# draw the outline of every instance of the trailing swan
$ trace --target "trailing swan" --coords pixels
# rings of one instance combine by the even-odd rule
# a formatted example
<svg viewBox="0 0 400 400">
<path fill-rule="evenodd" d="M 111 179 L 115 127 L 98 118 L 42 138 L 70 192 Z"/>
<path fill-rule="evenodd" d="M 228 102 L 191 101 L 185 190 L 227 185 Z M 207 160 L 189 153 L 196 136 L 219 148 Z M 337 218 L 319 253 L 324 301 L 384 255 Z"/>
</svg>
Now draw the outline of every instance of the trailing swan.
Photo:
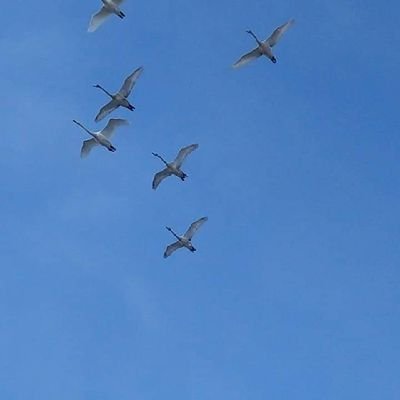
<svg viewBox="0 0 400 400">
<path fill-rule="evenodd" d="M 161 181 L 172 175 L 179 177 L 183 182 L 187 176 L 181 169 L 181 167 L 186 158 L 192 151 L 196 150 L 200 146 L 197 144 L 193 144 L 188 146 L 181 149 L 178 154 L 174 161 L 170 163 L 166 162 L 159 154 L 151 153 L 156 157 L 160 158 L 166 166 L 166 168 L 156 174 L 155 175 L 153 180 L 152 187 L 155 190 L 161 182 Z"/>
<path fill-rule="evenodd" d="M 198 220 L 192 223 L 189 228 L 183 236 L 178 236 L 169 226 L 165 228 L 172 233 L 176 237 L 177 241 L 167 247 L 164 253 L 164 258 L 168 257 L 175 251 L 183 247 L 184 247 L 191 251 L 191 252 L 195 252 L 196 250 L 191 242 L 192 238 L 197 231 L 208 219 L 207 217 L 203 217 Z"/>
<path fill-rule="evenodd" d="M 83 158 L 87 156 L 93 147 L 100 145 L 106 147 L 110 151 L 115 153 L 116 149 L 109 140 L 117 127 L 122 126 L 129 125 L 128 121 L 121 119 L 110 119 L 105 128 L 101 131 L 93 132 L 89 130 L 79 122 L 75 120 L 72 121 L 79 126 L 87 132 L 93 138 L 84 141 L 81 150 L 81 157 Z"/>
<path fill-rule="evenodd" d="M 116 109 L 121 106 L 133 111 L 135 108 L 127 99 L 131 92 L 137 80 L 140 76 L 143 71 L 143 67 L 139 67 L 130 75 L 126 78 L 120 90 L 114 95 L 110 93 L 101 86 L 97 84 L 93 86 L 100 89 L 104 92 L 112 99 L 111 101 L 101 108 L 95 119 L 96 122 L 98 122 L 106 116 Z"/>
</svg>

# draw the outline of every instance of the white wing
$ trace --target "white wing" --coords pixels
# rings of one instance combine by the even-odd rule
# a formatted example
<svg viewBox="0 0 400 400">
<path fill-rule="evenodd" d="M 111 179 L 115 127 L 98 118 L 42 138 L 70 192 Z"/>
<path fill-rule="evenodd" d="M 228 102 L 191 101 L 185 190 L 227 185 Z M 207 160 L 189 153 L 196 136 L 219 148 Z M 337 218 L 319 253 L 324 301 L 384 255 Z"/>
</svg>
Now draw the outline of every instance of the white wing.
<svg viewBox="0 0 400 400">
<path fill-rule="evenodd" d="M 179 169 L 186 158 L 192 151 L 196 150 L 199 146 L 198 144 L 194 144 L 190 145 L 181 149 L 178 154 L 174 161 L 174 165 Z"/>
<path fill-rule="evenodd" d="M 204 217 L 192 223 L 188 230 L 187 231 L 184 236 L 188 239 L 190 240 L 197 231 L 208 219 L 207 217 Z"/>
<path fill-rule="evenodd" d="M 156 174 L 155 175 L 152 184 L 152 188 L 155 190 L 161 182 L 163 180 L 168 177 L 172 174 L 168 168 L 166 168 Z"/>
<path fill-rule="evenodd" d="M 121 119 L 110 119 L 106 126 L 100 133 L 108 139 L 112 136 L 116 128 L 120 126 L 124 126 L 129 125 L 129 122 L 127 120 Z"/>
<path fill-rule="evenodd" d="M 113 0 L 113 3 L 118 6 L 121 4 L 123 4 L 121 3 L 125 0 Z"/>
<path fill-rule="evenodd" d="M 137 80 L 140 76 L 143 71 L 143 67 L 138 67 L 132 74 L 126 78 L 119 92 L 119 94 L 123 96 L 124 97 L 128 97 L 130 94 Z"/>
<path fill-rule="evenodd" d="M 176 242 L 172 244 L 167 247 L 164 253 L 164 258 L 165 258 L 169 257 L 172 253 L 178 249 L 182 248 L 183 246 L 183 244 L 179 241 Z"/>
<path fill-rule="evenodd" d="M 233 64 L 234 69 L 235 68 L 240 67 L 261 56 L 262 54 L 259 49 L 258 47 L 248 53 L 244 55 L 237 61 Z"/>
<path fill-rule="evenodd" d="M 92 139 L 86 140 L 83 143 L 81 150 L 81 158 L 85 158 L 90 152 L 92 148 L 98 145 L 97 141 L 93 138 Z"/>
<path fill-rule="evenodd" d="M 88 32 L 93 32 L 104 22 L 106 18 L 112 14 L 112 12 L 104 7 L 102 7 L 99 12 L 98 12 L 91 17 L 91 20 L 89 25 Z"/>
<path fill-rule="evenodd" d="M 95 119 L 95 122 L 99 122 L 101 120 L 107 115 L 119 107 L 119 103 L 115 100 L 114 99 L 101 108 Z"/>
<path fill-rule="evenodd" d="M 278 41 L 280 40 L 283 35 L 294 23 L 294 19 L 292 19 L 287 22 L 276 29 L 275 30 L 269 38 L 263 42 L 267 44 L 271 47 L 275 46 Z"/>
</svg>

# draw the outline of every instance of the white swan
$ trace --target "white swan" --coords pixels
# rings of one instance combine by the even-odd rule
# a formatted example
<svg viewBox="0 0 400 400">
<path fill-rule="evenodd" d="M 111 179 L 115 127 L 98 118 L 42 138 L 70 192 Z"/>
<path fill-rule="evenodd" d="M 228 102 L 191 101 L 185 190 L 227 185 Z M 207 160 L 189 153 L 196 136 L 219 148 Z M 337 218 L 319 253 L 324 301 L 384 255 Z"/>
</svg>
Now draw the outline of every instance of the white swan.
<svg viewBox="0 0 400 400">
<path fill-rule="evenodd" d="M 193 144 L 188 146 L 181 149 L 178 154 L 174 161 L 170 163 L 166 162 L 161 156 L 155 153 L 152 153 L 154 156 L 159 158 L 163 161 L 166 166 L 166 168 L 156 174 L 155 175 L 153 180 L 152 187 L 155 190 L 161 182 L 163 180 L 167 177 L 174 175 L 178 177 L 183 181 L 188 176 L 181 169 L 182 164 L 186 158 L 192 151 L 196 150 L 199 146 L 198 144 Z"/>
<path fill-rule="evenodd" d="M 98 122 L 106 116 L 117 108 L 121 106 L 133 111 L 135 108 L 127 99 L 131 92 L 137 80 L 140 76 L 143 71 L 143 67 L 139 67 L 130 75 L 126 78 L 120 90 L 114 95 L 110 93 L 101 86 L 97 84 L 93 86 L 100 89 L 104 92 L 112 99 L 111 101 L 101 108 L 95 119 L 96 122 Z"/>
<path fill-rule="evenodd" d="M 251 30 L 245 31 L 249 33 L 256 41 L 259 46 L 248 53 L 244 55 L 237 61 L 233 65 L 234 68 L 240 67 L 257 58 L 263 55 L 270 59 L 274 63 L 278 62 L 272 52 L 272 49 L 280 39 L 283 35 L 294 23 L 294 19 L 289 20 L 289 21 L 275 29 L 271 36 L 262 42 L 261 42 Z"/>
<path fill-rule="evenodd" d="M 164 253 L 164 258 L 168 257 L 175 251 L 180 248 L 185 247 L 192 252 L 195 252 L 196 250 L 191 242 L 192 238 L 197 231 L 208 219 L 206 216 L 192 223 L 189 228 L 183 236 L 178 236 L 169 226 L 165 228 L 172 233 L 177 239 L 177 241 L 167 247 Z"/>
<path fill-rule="evenodd" d="M 92 15 L 89 25 L 88 32 L 94 32 L 101 25 L 102 25 L 106 18 L 113 14 L 115 14 L 122 19 L 125 17 L 125 14 L 121 11 L 119 7 L 123 0 L 102 0 L 103 5 L 101 9 L 96 13 Z"/>
<path fill-rule="evenodd" d="M 121 119 L 110 119 L 106 126 L 103 130 L 96 132 L 92 132 L 85 127 L 79 122 L 75 120 L 72 121 L 83 129 L 90 135 L 94 138 L 88 140 L 84 140 L 81 150 L 81 156 L 82 158 L 87 156 L 93 147 L 100 145 L 106 147 L 110 151 L 115 153 L 116 149 L 109 140 L 117 127 L 127 125 L 129 124 L 128 121 Z"/>
</svg>

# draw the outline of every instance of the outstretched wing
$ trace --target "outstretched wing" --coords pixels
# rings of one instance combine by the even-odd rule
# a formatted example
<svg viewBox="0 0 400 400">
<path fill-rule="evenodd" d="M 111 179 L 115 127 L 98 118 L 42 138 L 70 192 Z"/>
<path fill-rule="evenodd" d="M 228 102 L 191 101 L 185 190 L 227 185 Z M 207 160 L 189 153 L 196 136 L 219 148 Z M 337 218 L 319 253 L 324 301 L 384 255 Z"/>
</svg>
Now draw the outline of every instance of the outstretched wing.
<svg viewBox="0 0 400 400">
<path fill-rule="evenodd" d="M 117 101 L 113 99 L 111 101 L 101 108 L 95 119 L 95 122 L 98 122 L 117 108 L 119 107 L 119 105 Z"/>
<path fill-rule="evenodd" d="M 103 6 L 97 13 L 92 16 L 89 25 L 88 32 L 93 32 L 104 22 L 106 18 L 112 14 L 112 12 Z"/>
<path fill-rule="evenodd" d="M 192 223 L 188 230 L 187 231 L 184 236 L 188 239 L 190 240 L 197 231 L 208 219 L 207 217 L 204 217 Z"/>
<path fill-rule="evenodd" d="M 121 4 L 123 4 L 121 3 L 125 0 L 113 0 L 113 3 L 118 6 Z"/>
<path fill-rule="evenodd" d="M 183 247 L 183 244 L 179 241 L 176 242 L 168 246 L 167 247 L 164 253 L 164 258 L 166 258 L 170 256 L 173 252 Z"/>
<path fill-rule="evenodd" d="M 260 51 L 258 47 L 248 53 L 244 55 L 237 61 L 233 64 L 233 67 L 236 68 L 240 67 L 261 56 L 262 53 Z"/>
<path fill-rule="evenodd" d="M 152 188 L 155 190 L 161 182 L 163 180 L 168 177 L 172 174 L 168 168 L 165 168 L 165 169 L 155 174 L 152 184 Z"/>
<path fill-rule="evenodd" d="M 80 154 L 81 158 L 85 158 L 90 152 L 92 148 L 98 145 L 97 141 L 93 138 L 92 139 L 86 140 L 83 143 Z"/>
<path fill-rule="evenodd" d="M 143 71 L 143 67 L 139 67 L 130 75 L 126 78 L 119 92 L 119 94 L 123 96 L 124 97 L 128 97 L 130 94 L 137 80 L 140 76 Z"/>
<path fill-rule="evenodd" d="M 181 149 L 178 154 L 174 161 L 174 163 L 175 167 L 180 168 L 186 158 L 192 151 L 196 150 L 199 146 L 198 144 L 193 144 L 191 145 L 190 145 Z"/>
<path fill-rule="evenodd" d="M 280 40 L 283 35 L 294 23 L 294 19 L 292 19 L 280 26 L 276 29 L 268 39 L 266 39 L 264 43 L 268 44 L 271 47 L 275 46 L 278 41 Z"/>
<path fill-rule="evenodd" d="M 129 125 L 129 122 L 127 120 L 121 119 L 110 119 L 106 126 L 100 133 L 108 139 L 110 139 L 113 134 L 114 133 L 116 128 L 120 126 L 124 126 Z"/>
</svg>

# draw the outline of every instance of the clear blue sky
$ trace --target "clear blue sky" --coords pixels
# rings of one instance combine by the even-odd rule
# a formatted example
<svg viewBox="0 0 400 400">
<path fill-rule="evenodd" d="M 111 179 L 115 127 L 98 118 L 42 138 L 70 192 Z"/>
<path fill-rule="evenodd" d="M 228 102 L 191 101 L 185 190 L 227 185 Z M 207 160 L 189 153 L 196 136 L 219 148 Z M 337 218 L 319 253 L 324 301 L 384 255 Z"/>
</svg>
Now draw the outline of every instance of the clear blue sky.
<svg viewBox="0 0 400 400">
<path fill-rule="evenodd" d="M 400 398 L 399 246 L 400 206 L 398 79 L 399 53 L 398 3 L 394 1 L 226 1 L 125 1 L 125 21 L 113 17 L 94 34 L 86 33 L 90 15 L 100 7 L 100 1 L 9 1 L 0 15 L 2 111 L 0 281 L 0 398 L 6 400 L 212 400 L 217 399 L 396 400 Z M 146 68 L 131 97 L 137 111 L 119 110 L 112 116 L 130 119 L 131 125 L 115 135 L 116 154 L 97 148 L 85 161 L 78 156 L 85 133 L 71 123 L 74 117 L 93 129 L 105 126 L 92 120 L 107 98 L 91 85 L 99 83 L 111 91 L 117 90 L 125 76 L 142 64 Z M 250 28 L 264 39 L 276 26 L 293 17 L 297 22 L 276 47 L 277 65 L 263 59 L 236 71 L 230 65 L 255 43 L 244 31 Z M 184 184 L 172 177 L 155 192 L 151 190 L 152 175 L 163 166 L 151 154 L 152 150 L 172 159 L 180 147 L 196 142 L 201 145 L 185 165 L 189 178 Z M 206 215 L 210 219 L 195 238 L 196 254 L 181 250 L 165 261 L 161 255 L 172 238 L 164 228 L 167 224 L 182 233 L 193 220 Z"/>
</svg>

